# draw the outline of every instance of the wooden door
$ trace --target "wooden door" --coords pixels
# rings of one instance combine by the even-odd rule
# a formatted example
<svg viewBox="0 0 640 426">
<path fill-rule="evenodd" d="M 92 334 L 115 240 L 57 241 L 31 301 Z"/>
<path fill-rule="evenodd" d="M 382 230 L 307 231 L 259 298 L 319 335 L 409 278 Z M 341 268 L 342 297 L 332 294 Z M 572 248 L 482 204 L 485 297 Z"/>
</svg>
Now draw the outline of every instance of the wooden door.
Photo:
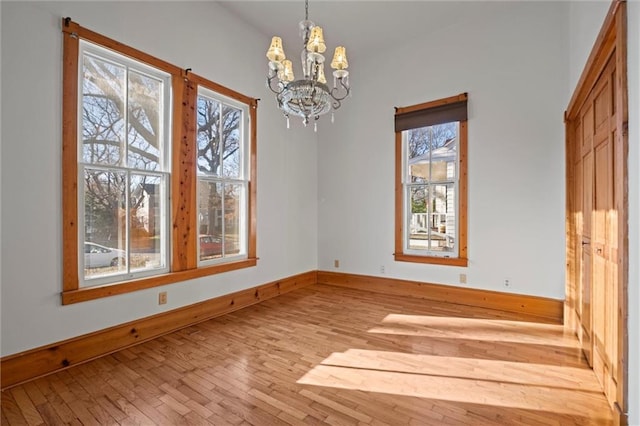
<svg viewBox="0 0 640 426">
<path fill-rule="evenodd" d="M 584 353 L 604 387 L 610 386 L 609 378 L 616 368 L 614 362 L 617 350 L 615 343 L 616 331 L 612 328 L 617 310 L 617 277 L 615 273 L 614 256 L 618 236 L 616 224 L 613 151 L 616 129 L 614 81 L 616 69 L 613 55 L 609 60 L 580 111 L 574 134 L 576 138 L 576 154 L 574 187 L 578 220 L 576 224 L 576 260 L 579 264 L 576 285 L 579 295 L 578 318 L 580 326 L 578 333 Z"/>
<path fill-rule="evenodd" d="M 620 399 L 622 359 L 620 353 L 622 334 L 619 314 L 622 308 L 620 295 L 624 288 L 624 276 L 620 274 L 619 241 L 624 225 L 622 219 L 625 207 L 625 194 L 620 191 L 621 185 L 616 180 L 624 172 L 616 160 L 618 152 L 622 150 L 624 140 L 619 134 L 620 124 L 619 91 L 616 50 L 612 50 L 572 121 L 567 121 L 568 175 L 567 192 L 572 195 L 568 203 L 570 214 L 569 221 L 568 262 L 575 264 L 568 269 L 573 281 L 568 287 L 568 296 L 575 299 L 573 307 L 576 318 L 573 326 L 580 340 L 584 354 L 611 402 L 619 404 Z"/>
<path fill-rule="evenodd" d="M 617 423 L 624 424 L 626 420 L 625 398 L 627 386 L 626 357 L 627 353 L 627 308 L 628 254 L 626 245 L 628 231 L 627 168 L 627 126 L 628 114 L 626 102 L 626 42 L 624 26 L 626 10 L 624 2 L 614 2 L 580 82 L 566 112 L 567 137 L 567 286 L 565 320 L 568 327 L 578 335 L 585 355 L 617 415 Z"/>
</svg>

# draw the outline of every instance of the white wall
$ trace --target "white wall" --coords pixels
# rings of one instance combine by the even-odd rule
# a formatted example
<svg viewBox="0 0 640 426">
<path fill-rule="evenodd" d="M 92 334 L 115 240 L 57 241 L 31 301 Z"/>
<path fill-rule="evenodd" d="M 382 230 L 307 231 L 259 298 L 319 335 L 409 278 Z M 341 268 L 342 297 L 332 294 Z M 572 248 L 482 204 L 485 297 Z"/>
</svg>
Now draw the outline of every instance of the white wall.
<svg viewBox="0 0 640 426">
<path fill-rule="evenodd" d="M 268 39 L 248 28 L 213 2 L 67 2 L 3 2 L 2 7 L 2 162 L 1 166 L 2 300 L 2 356 L 7 355 L 140 318 L 317 268 L 317 180 L 315 143 L 299 127 L 288 131 L 264 84 Z M 61 64 L 62 52 L 61 17 L 69 16 L 81 25 L 185 68 L 247 95 L 262 99 L 258 111 L 258 266 L 242 270 L 166 286 L 169 303 L 160 308 L 157 303 L 158 288 L 66 306 L 60 305 L 61 279 Z"/>
<path fill-rule="evenodd" d="M 318 147 L 319 199 L 319 270 L 334 270 L 333 259 L 340 259 L 340 271 L 379 276 L 381 264 L 389 277 L 446 284 L 459 285 L 459 273 L 467 273 L 468 287 L 535 295 L 564 299 L 564 139 L 563 114 L 567 89 L 568 7 L 565 3 L 486 2 L 472 17 L 419 39 L 411 40 L 391 51 L 367 52 L 351 67 L 354 95 L 345 104 L 334 125 L 323 126 Z M 394 154 L 393 107 L 410 105 L 469 92 L 469 198 L 468 207 L 469 227 L 468 244 L 469 266 L 465 268 L 394 262 Z M 503 285 L 506 277 L 512 283 L 508 289 Z"/>
</svg>

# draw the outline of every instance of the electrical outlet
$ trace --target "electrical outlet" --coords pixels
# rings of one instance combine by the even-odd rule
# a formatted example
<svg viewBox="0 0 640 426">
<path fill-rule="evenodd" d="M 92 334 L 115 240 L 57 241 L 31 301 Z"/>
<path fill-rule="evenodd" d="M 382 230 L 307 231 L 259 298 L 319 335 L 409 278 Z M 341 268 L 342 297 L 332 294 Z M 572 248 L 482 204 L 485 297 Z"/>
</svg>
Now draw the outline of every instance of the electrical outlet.
<svg viewBox="0 0 640 426">
<path fill-rule="evenodd" d="M 161 305 L 166 304 L 167 302 L 167 292 L 165 291 L 161 292 L 160 292 L 158 296 L 158 304 Z"/>
<path fill-rule="evenodd" d="M 506 287 L 510 287 L 510 281 L 509 279 L 505 279 L 504 282 L 504 286 Z"/>
<path fill-rule="evenodd" d="M 338 259 L 335 259 L 334 262 L 334 266 L 335 268 L 339 268 L 340 263 Z"/>
<path fill-rule="evenodd" d="M 385 274 L 385 267 L 386 266 L 382 265 L 380 267 L 380 272 L 381 274 Z"/>
<path fill-rule="evenodd" d="M 467 282 L 467 275 L 465 274 L 460 274 L 459 277 L 459 282 L 462 284 L 466 284 Z"/>
</svg>

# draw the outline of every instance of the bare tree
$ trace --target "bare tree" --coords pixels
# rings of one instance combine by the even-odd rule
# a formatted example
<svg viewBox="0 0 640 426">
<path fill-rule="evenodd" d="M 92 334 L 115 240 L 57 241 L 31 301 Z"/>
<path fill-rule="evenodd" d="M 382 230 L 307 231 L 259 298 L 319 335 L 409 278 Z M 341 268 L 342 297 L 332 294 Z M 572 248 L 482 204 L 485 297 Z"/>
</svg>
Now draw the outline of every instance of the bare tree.
<svg viewBox="0 0 640 426">
<path fill-rule="evenodd" d="M 243 113 L 239 109 L 223 104 L 216 100 L 202 96 L 198 96 L 197 113 L 198 170 L 201 175 L 214 178 L 229 177 L 239 177 L 240 169 L 240 121 Z M 234 185 L 226 185 L 218 180 L 207 181 L 206 188 L 199 196 L 206 197 L 206 200 L 201 199 L 201 208 L 206 204 L 206 223 L 201 224 L 201 231 L 221 236 L 223 232 L 222 225 L 224 208 L 223 204 L 232 199 L 234 190 Z"/>
<path fill-rule="evenodd" d="M 457 123 L 448 123 L 419 128 L 415 129 L 411 129 L 408 133 L 409 141 L 408 139 L 409 159 L 414 158 L 425 154 L 430 150 L 434 150 L 443 146 L 449 141 L 457 136 Z"/>
<path fill-rule="evenodd" d="M 111 242 L 115 239 L 122 241 L 122 227 L 128 210 L 130 229 L 141 228 L 136 212 L 144 198 L 129 196 L 134 191 L 148 185 L 146 175 L 140 174 L 133 179 L 117 169 L 108 170 L 108 167 L 126 166 L 143 171 L 154 171 L 159 169 L 160 140 L 159 135 L 161 82 L 132 70 L 126 71 L 124 67 L 86 54 L 83 58 L 82 105 L 82 160 L 85 164 L 84 184 L 85 190 L 85 223 L 93 241 Z M 129 205 L 125 205 L 128 197 Z"/>
</svg>

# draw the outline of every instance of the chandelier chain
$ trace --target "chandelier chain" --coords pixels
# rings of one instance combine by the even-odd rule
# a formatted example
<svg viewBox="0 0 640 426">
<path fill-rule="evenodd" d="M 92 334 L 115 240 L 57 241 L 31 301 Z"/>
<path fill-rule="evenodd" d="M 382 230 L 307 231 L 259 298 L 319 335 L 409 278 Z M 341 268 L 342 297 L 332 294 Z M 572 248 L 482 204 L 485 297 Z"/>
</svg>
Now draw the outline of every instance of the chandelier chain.
<svg viewBox="0 0 640 426">
<path fill-rule="evenodd" d="M 308 20 L 308 0 L 305 0 L 305 20 Z"/>
</svg>

